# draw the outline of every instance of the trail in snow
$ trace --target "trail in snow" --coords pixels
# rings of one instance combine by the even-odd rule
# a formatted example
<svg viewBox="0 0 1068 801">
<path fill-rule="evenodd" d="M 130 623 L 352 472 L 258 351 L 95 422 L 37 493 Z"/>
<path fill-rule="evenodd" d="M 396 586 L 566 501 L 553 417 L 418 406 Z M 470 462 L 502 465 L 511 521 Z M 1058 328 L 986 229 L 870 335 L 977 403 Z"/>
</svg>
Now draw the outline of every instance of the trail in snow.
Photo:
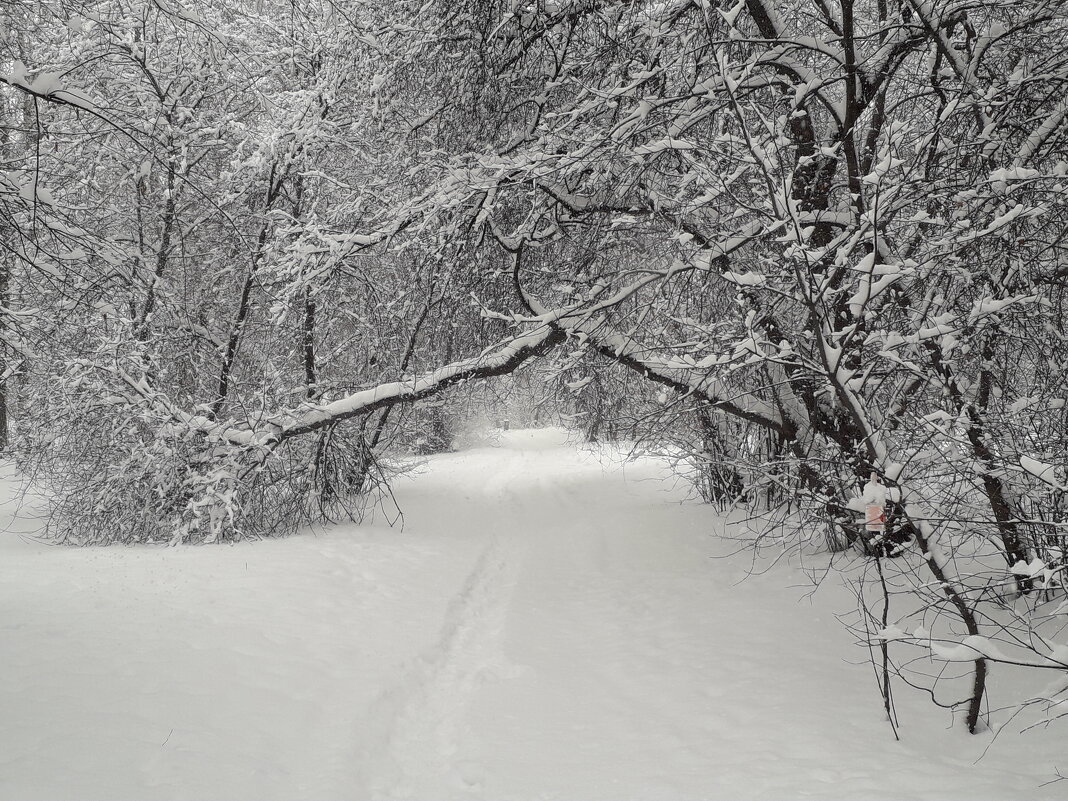
<svg viewBox="0 0 1068 801">
<path fill-rule="evenodd" d="M 476 790 L 481 782 L 478 771 L 458 759 L 459 745 L 467 739 L 466 716 L 474 693 L 481 683 L 507 673 L 500 642 L 507 621 L 509 602 L 533 531 L 523 524 L 523 503 L 511 485 L 522 478 L 528 462 L 519 451 L 502 463 L 473 496 L 463 500 L 468 509 L 487 516 L 488 539 L 461 588 L 449 604 L 438 641 L 421 655 L 399 686 L 388 690 L 378 707 L 394 718 L 387 724 L 384 741 L 374 744 L 365 760 L 370 779 L 368 786 L 372 800 L 444 797 L 449 790 Z"/>
<path fill-rule="evenodd" d="M 687 502 L 654 460 L 621 467 L 569 444 L 565 431 L 507 432 L 499 444 L 432 458 L 426 470 L 396 488 L 406 514 L 404 532 L 372 525 L 341 527 L 319 534 L 231 547 L 62 549 L 0 534 L 0 798 L 24 801 L 154 801 L 222 799 L 229 801 L 684 801 L 824 799 L 980 801 L 1024 794 L 1033 799 L 1062 797 L 1064 785 L 1038 786 L 1067 768 L 1063 732 L 1002 736 L 976 765 L 990 739 L 946 730 L 948 719 L 921 696 L 898 692 L 904 742 L 895 743 L 882 715 L 865 657 L 833 617 L 852 602 L 833 582 L 810 598 L 803 576 L 785 564 L 745 581 L 747 560 L 725 558 L 717 520 L 707 507 Z"/>
</svg>

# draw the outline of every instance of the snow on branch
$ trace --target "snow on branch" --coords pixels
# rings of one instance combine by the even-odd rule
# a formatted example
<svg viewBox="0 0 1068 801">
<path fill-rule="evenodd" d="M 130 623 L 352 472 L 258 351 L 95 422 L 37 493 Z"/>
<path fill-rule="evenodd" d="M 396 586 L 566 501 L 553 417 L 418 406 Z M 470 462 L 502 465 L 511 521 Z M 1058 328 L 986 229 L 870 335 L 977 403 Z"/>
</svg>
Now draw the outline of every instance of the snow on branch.
<svg viewBox="0 0 1068 801">
<path fill-rule="evenodd" d="M 157 414 L 217 442 L 225 442 L 241 448 L 270 450 L 282 441 L 316 431 L 332 424 L 397 404 L 414 402 L 426 398 L 463 381 L 506 375 L 528 360 L 545 354 L 565 339 L 564 331 L 542 322 L 538 327 L 485 350 L 477 356 L 445 365 L 428 373 L 362 390 L 326 404 L 306 407 L 291 416 L 288 423 L 280 424 L 278 418 L 263 418 L 259 421 L 235 421 L 217 422 L 202 414 L 191 414 L 175 406 L 165 394 L 154 389 L 145 378 L 133 376 L 116 366 L 107 367 L 86 362 L 82 365 L 113 374 L 127 389 L 126 399 L 133 404 L 144 403 Z"/>
<path fill-rule="evenodd" d="M 1057 490 L 1063 492 L 1068 492 L 1068 486 L 1060 482 L 1058 479 L 1056 467 L 1025 455 L 1019 456 L 1019 462 L 1024 471 Z"/>
<path fill-rule="evenodd" d="M 657 358 L 646 356 L 647 349 L 631 337 L 615 332 L 604 332 L 601 325 L 582 324 L 567 330 L 581 332 L 597 352 L 637 372 L 646 378 L 686 394 L 696 394 L 720 410 L 763 427 L 779 431 L 784 427 L 782 417 L 773 406 L 749 392 L 732 388 L 725 380 L 695 366 L 682 366 Z M 566 319 L 559 324 L 567 328 Z"/>
<path fill-rule="evenodd" d="M 650 356 L 649 349 L 632 337 L 609 329 L 604 313 L 630 299 L 647 286 L 693 270 L 726 269 L 729 255 L 757 237 L 779 229 L 778 225 L 768 228 L 754 223 L 733 236 L 706 246 L 690 264 L 673 264 L 669 269 L 651 271 L 636 281 L 589 305 L 579 304 L 551 311 L 521 286 L 516 287 L 529 309 L 548 325 L 588 343 L 598 352 L 649 379 L 685 394 L 696 394 L 720 410 L 763 427 L 781 432 L 784 428 L 783 417 L 777 409 L 751 392 L 730 386 L 715 370 L 723 365 L 717 360 L 709 364 L 692 364 Z"/>
<path fill-rule="evenodd" d="M 8 73 L 0 73 L 0 83 L 8 85 L 37 99 L 52 103 L 89 111 L 95 111 L 96 105 L 92 100 L 82 93 L 63 86 L 60 82 L 60 75 L 51 73 L 43 73 L 33 80 L 30 79 L 30 72 L 22 62 L 16 62 L 12 71 Z"/>
<path fill-rule="evenodd" d="M 297 416 L 294 421 L 284 426 L 277 437 L 282 440 L 312 432 L 334 423 L 400 403 L 410 403 L 433 395 L 452 385 L 468 380 L 506 375 L 531 358 L 543 355 L 564 340 L 564 332 L 547 324 L 543 324 L 532 330 L 508 341 L 504 345 L 488 349 L 478 356 L 446 365 L 428 373 L 408 379 L 383 384 L 358 392 L 324 405 L 312 407 Z"/>
</svg>

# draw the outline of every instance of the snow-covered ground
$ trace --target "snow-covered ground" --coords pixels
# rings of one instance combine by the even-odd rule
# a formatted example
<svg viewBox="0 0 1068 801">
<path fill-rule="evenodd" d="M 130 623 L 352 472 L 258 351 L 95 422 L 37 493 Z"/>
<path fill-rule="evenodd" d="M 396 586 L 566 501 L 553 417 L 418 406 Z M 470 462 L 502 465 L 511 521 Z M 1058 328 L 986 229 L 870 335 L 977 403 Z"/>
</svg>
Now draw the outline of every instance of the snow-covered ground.
<svg viewBox="0 0 1068 801">
<path fill-rule="evenodd" d="M 806 579 L 785 562 L 747 579 L 748 557 L 728 558 L 711 509 L 689 502 L 653 460 L 618 468 L 568 443 L 565 431 L 549 430 L 506 433 L 497 445 L 437 457 L 396 488 L 404 513 L 404 531 L 381 524 L 342 527 L 283 540 L 226 546 L 67 549 L 24 539 L 38 523 L 15 517 L 0 538 L 0 799 L 15 801 L 322 801 L 485 799 L 489 801 L 711 801 L 742 799 L 1034 799 L 1066 797 L 1068 782 L 1040 786 L 1068 768 L 1065 729 L 970 737 L 918 694 L 898 690 L 903 742 L 896 742 L 883 716 L 867 657 L 834 617 L 852 604 L 833 579 L 812 597 Z"/>
</svg>

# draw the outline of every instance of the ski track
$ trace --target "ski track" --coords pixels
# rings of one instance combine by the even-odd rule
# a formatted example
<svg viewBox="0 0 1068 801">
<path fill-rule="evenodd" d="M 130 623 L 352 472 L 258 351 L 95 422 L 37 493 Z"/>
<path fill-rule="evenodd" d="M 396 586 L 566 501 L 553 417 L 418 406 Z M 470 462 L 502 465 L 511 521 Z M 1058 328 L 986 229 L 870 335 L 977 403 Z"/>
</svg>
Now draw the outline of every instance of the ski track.
<svg viewBox="0 0 1068 801">
<path fill-rule="evenodd" d="M 561 450 L 509 450 L 506 463 L 498 454 L 490 464 L 473 456 L 472 467 L 493 465 L 494 473 L 486 478 L 472 473 L 473 484 L 483 483 L 472 504 L 494 518 L 494 529 L 448 608 L 437 641 L 420 655 L 399 683 L 380 698 L 371 717 L 377 720 L 375 742 L 365 758 L 366 797 L 374 801 L 416 801 L 564 799 L 553 786 L 585 770 L 575 760 L 589 759 L 611 765 L 615 757 L 599 746 L 582 715 L 590 712 L 619 726 L 614 735 L 631 741 L 636 758 L 651 741 L 647 732 L 633 729 L 633 710 L 641 710 L 653 719 L 664 715 L 649 687 L 628 674 L 654 654 L 677 667 L 694 668 L 686 640 L 693 634 L 665 619 L 639 578 L 643 564 L 634 565 L 630 542 L 615 542 L 633 503 L 622 483 L 614 483 L 608 497 L 591 497 L 591 489 L 603 485 L 604 477 L 588 455 L 561 461 Z M 529 786 L 542 786 L 536 795 L 516 795 L 511 774 L 525 775 L 529 754 L 541 752 L 529 765 L 542 777 L 529 777 Z M 545 775 L 544 753 L 559 753 L 569 764 L 558 779 Z M 611 797 L 623 788 L 585 788 L 583 798 Z M 669 750 L 684 745 L 686 723 L 678 720 L 679 736 L 659 745 Z M 526 693 L 547 703 L 544 709 L 527 708 Z M 534 635 L 534 644 L 521 641 L 526 634 Z M 693 753 L 694 765 L 707 754 Z M 637 578 L 637 587 L 619 581 Z"/>
<path fill-rule="evenodd" d="M 482 488 L 482 505 L 497 511 L 497 525 L 459 591 L 449 603 L 438 641 L 420 656 L 400 684 L 379 698 L 377 714 L 387 716 L 384 735 L 364 760 L 370 774 L 367 797 L 375 801 L 441 798 L 456 792 L 475 799 L 481 795 L 482 771 L 478 764 L 461 758 L 462 744 L 470 737 L 466 717 L 472 697 L 483 684 L 506 677 L 517 669 L 508 665 L 501 649 L 501 639 L 507 621 L 509 604 L 526 555 L 531 531 L 523 519 L 530 500 L 512 486 L 529 468 L 529 456 L 520 451 L 513 452 L 507 468 L 488 478 Z"/>
</svg>

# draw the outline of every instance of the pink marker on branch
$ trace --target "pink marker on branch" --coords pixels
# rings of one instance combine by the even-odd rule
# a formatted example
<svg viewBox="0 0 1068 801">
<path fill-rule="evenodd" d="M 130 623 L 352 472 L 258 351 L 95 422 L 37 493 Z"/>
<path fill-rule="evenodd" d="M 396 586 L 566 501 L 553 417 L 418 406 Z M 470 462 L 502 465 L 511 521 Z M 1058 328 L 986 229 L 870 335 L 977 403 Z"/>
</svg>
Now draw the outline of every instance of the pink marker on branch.
<svg viewBox="0 0 1068 801">
<path fill-rule="evenodd" d="M 865 510 L 865 527 L 867 531 L 881 533 L 885 531 L 887 517 L 886 512 L 887 488 L 880 482 L 877 474 L 873 472 L 869 481 L 865 484 L 863 492 L 863 499 Z"/>
</svg>

